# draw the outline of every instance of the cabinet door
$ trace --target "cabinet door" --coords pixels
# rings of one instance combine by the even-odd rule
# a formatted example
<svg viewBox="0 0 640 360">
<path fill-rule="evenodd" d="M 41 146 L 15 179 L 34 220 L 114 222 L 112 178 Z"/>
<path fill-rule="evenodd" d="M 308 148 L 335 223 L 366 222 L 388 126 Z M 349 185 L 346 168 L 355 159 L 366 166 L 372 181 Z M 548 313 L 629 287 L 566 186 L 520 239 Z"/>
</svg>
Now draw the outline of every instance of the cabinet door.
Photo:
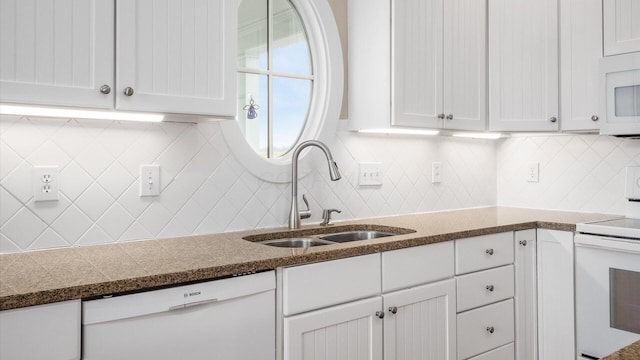
<svg viewBox="0 0 640 360">
<path fill-rule="evenodd" d="M 604 42 L 604 56 L 640 51 L 640 3 L 636 0 L 603 0 Z"/>
<path fill-rule="evenodd" d="M 455 279 L 444 281 L 390 293 L 383 296 L 386 315 L 384 319 L 384 360 L 402 359 L 422 360 L 456 359 L 456 319 L 455 296 Z"/>
<path fill-rule="evenodd" d="M 0 359 L 24 359 L 35 360 L 58 359 L 80 359 L 81 345 L 81 300 L 73 300 L 64 302 L 54 303 L 10 310 L 0 312 Z"/>
<path fill-rule="evenodd" d="M 561 128 L 566 131 L 577 130 L 591 130 L 598 129 L 598 121 L 603 114 L 599 114 L 598 100 L 599 61 L 602 57 L 602 0 L 568 0 L 560 2 L 561 46 L 561 95 L 562 107 Z"/>
<path fill-rule="evenodd" d="M 442 127 L 443 112 L 443 0 L 392 0 L 392 124 L 401 126 L 428 127 Z"/>
<path fill-rule="evenodd" d="M 573 232 L 567 232 L 543 229 L 538 229 L 537 233 L 538 249 L 538 311 L 539 356 L 540 360 L 551 359 L 575 359 L 574 299 L 574 281 Z"/>
<path fill-rule="evenodd" d="M 489 99 L 490 129 L 497 131 L 558 131 L 558 5 L 557 0 L 525 0 L 521 1 L 501 0 L 490 0 L 489 5 L 489 78 Z"/>
<path fill-rule="evenodd" d="M 375 315 L 377 311 L 382 311 L 382 300 L 380 296 L 360 301 L 345 304 L 286 318 L 284 322 L 284 360 L 324 360 L 337 359 L 360 360 L 382 360 L 382 330 L 383 320 Z"/>
<path fill-rule="evenodd" d="M 486 0 L 445 0 L 444 11 L 444 106 L 445 116 L 444 127 L 452 129 L 477 130 L 485 130 L 486 126 L 487 99 L 486 94 L 486 33 L 487 7 Z"/>
<path fill-rule="evenodd" d="M 114 0 L 56 1 L 16 0 L 0 0 L 0 101 L 4 102 L 108 108 L 113 108 L 114 56 Z M 101 93 L 100 88 L 104 85 L 109 86 L 111 91 L 107 94 Z"/>
<path fill-rule="evenodd" d="M 516 289 L 515 296 L 515 320 L 516 324 L 515 343 L 516 360 L 534 360 L 538 359 L 537 354 L 537 274 L 536 229 L 520 231 L 515 232 L 515 285 Z"/>
<path fill-rule="evenodd" d="M 236 66 L 237 2 L 224 0 L 186 1 L 117 0 L 117 42 L 116 61 L 117 71 L 116 108 L 120 109 L 194 114 L 235 116 L 236 80 L 235 70 Z M 125 88 L 132 88 L 129 96 L 125 94 Z"/>
</svg>

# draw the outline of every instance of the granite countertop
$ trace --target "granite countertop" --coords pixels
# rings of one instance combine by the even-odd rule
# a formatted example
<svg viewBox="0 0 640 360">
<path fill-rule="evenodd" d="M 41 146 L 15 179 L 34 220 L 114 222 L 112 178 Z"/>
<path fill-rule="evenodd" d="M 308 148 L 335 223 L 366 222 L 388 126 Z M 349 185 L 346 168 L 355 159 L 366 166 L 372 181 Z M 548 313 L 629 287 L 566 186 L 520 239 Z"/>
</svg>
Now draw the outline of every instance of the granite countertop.
<svg viewBox="0 0 640 360">
<path fill-rule="evenodd" d="M 628 346 L 613 353 L 601 359 L 602 360 L 640 360 L 640 341 L 636 341 L 638 342 L 633 343 Z"/>
<path fill-rule="evenodd" d="M 341 222 L 333 226 L 323 228 L 316 225 L 305 226 L 291 234 L 286 228 L 265 229 L 237 232 L 57 249 L 0 255 L 0 310 L 4 310 L 54 302 L 113 294 L 218 278 L 247 272 L 268 270 L 280 267 L 348 257 L 475 236 L 540 227 L 574 232 L 576 223 L 606 219 L 617 217 L 610 215 L 538 210 L 502 207 L 486 207 L 429 213 L 406 215 Z M 273 238 L 275 232 L 286 237 L 369 228 L 373 226 L 397 227 L 415 230 L 411 234 L 302 249 L 277 248 L 243 240 L 245 236 L 256 240 Z"/>
</svg>

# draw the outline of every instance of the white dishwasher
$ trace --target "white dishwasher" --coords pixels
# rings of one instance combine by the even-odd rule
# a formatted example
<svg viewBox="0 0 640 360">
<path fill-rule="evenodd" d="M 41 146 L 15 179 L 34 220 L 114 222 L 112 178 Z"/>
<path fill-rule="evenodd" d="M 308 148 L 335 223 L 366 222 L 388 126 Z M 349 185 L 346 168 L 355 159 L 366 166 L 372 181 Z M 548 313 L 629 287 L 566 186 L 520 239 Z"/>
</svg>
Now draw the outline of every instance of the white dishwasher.
<svg viewBox="0 0 640 360">
<path fill-rule="evenodd" d="M 275 273 L 271 271 L 256 274 L 146 292 L 87 301 L 83 302 L 83 356 L 84 360 L 137 360 L 216 359 L 233 360 L 238 359 L 275 360 Z"/>
</svg>

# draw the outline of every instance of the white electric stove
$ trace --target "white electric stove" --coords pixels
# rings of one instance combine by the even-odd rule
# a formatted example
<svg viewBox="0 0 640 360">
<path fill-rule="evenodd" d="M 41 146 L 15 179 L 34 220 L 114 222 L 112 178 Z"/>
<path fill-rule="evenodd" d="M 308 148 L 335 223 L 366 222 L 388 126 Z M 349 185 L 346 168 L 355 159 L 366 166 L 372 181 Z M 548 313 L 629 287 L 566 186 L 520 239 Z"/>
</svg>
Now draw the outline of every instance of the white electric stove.
<svg viewBox="0 0 640 360">
<path fill-rule="evenodd" d="M 627 217 L 603 221 L 577 224 L 575 240 L 576 320 L 577 342 L 577 359 L 598 359 L 607 355 L 640 339 L 640 201 L 640 167 L 629 167 L 627 171 L 626 196 L 629 200 Z"/>
</svg>

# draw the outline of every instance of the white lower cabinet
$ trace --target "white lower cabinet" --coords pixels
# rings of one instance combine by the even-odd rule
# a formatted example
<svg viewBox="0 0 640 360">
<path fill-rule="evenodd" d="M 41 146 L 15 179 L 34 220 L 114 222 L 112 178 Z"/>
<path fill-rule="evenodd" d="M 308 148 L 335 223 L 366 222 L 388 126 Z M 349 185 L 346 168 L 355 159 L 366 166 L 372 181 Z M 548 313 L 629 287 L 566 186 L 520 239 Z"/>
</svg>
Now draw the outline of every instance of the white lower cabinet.
<svg viewBox="0 0 640 360">
<path fill-rule="evenodd" d="M 514 359 L 514 342 L 490 351 L 472 358 L 469 360 L 510 360 Z"/>
<path fill-rule="evenodd" d="M 498 303 L 486 306 L 459 314 L 457 318 L 458 336 L 457 340 L 458 344 L 458 359 L 465 359 L 514 341 L 514 303 L 512 298 Z"/>
<path fill-rule="evenodd" d="M 515 322 L 516 326 L 515 335 L 515 359 L 520 360 L 538 360 L 537 340 L 538 330 L 537 316 L 538 312 L 537 285 L 537 238 L 535 229 L 529 229 L 515 232 L 514 252 L 515 256 L 514 260 L 515 274 Z"/>
<path fill-rule="evenodd" d="M 382 360 L 382 336 L 383 320 L 375 315 L 382 310 L 382 297 L 375 297 L 368 299 L 349 303 L 290 317 L 284 319 L 284 359 L 296 360 L 337 359 Z"/>
<path fill-rule="evenodd" d="M 79 299 L 70 301 L 61 302 L 4 311 L 0 312 L 0 359 L 7 360 L 17 359 L 40 360 L 71 360 L 80 359 L 81 339 L 81 303 Z"/>
<path fill-rule="evenodd" d="M 538 342 L 539 360 L 570 359 L 575 359 L 574 282 L 574 259 L 573 232 L 542 229 L 537 229 L 538 251 L 538 330 L 539 337 Z"/>
<path fill-rule="evenodd" d="M 452 278 L 441 282 L 420 286 L 383 295 L 384 308 L 387 312 L 384 318 L 384 360 L 417 359 L 455 359 L 456 349 L 455 292 L 455 282 Z"/>
</svg>

